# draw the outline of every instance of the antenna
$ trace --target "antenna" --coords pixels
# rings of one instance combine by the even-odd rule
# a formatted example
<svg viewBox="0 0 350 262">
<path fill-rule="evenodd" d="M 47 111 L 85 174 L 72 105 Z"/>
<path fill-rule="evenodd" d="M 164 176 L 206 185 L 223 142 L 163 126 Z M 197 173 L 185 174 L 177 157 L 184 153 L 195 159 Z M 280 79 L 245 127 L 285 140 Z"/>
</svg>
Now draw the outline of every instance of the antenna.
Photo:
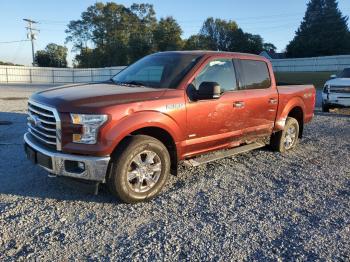
<svg viewBox="0 0 350 262">
<path fill-rule="evenodd" d="M 27 38 L 31 41 L 32 49 L 32 65 L 35 66 L 35 57 L 34 42 L 37 38 L 37 33 L 40 32 L 39 30 L 33 27 L 33 25 L 39 23 L 30 19 L 22 19 L 29 24 L 27 26 L 26 28 L 28 33 L 27 34 Z"/>
</svg>

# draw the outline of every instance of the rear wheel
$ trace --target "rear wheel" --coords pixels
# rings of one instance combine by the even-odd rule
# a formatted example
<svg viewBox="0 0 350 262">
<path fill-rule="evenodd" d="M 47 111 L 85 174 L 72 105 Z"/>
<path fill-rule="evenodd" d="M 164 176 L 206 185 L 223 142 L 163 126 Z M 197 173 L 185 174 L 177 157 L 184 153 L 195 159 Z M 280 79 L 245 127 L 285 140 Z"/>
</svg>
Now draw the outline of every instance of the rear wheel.
<svg viewBox="0 0 350 262">
<path fill-rule="evenodd" d="M 167 148 L 158 140 L 152 137 L 142 135 L 138 135 L 129 138 L 121 145 L 112 157 L 110 170 L 107 180 L 107 184 L 111 192 L 113 193 L 123 201 L 127 203 L 134 203 L 153 198 L 160 193 L 168 178 L 170 171 L 170 157 Z"/>
<path fill-rule="evenodd" d="M 273 149 L 279 152 L 285 152 L 292 149 L 297 145 L 299 137 L 299 125 L 298 121 L 294 118 L 290 117 L 288 117 L 286 121 L 285 127 L 284 130 L 278 132 L 273 134 L 271 138 L 270 144 Z"/>
</svg>

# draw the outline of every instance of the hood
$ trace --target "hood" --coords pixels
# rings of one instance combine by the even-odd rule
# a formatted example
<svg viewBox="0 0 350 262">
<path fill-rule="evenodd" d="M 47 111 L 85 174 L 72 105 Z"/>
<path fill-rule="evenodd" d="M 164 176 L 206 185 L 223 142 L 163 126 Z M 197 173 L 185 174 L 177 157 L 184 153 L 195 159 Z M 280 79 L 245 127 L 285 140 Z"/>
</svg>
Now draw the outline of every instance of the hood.
<svg viewBox="0 0 350 262">
<path fill-rule="evenodd" d="M 160 98 L 166 89 L 161 89 L 142 87 L 123 86 L 112 83 L 97 83 L 93 84 L 87 84 L 63 86 L 49 89 L 35 93 L 31 98 L 33 100 L 39 103 L 42 103 L 56 108 L 61 112 L 70 112 L 77 109 L 81 112 L 91 110 L 98 111 L 103 108 L 120 104 L 139 102 L 158 99 Z"/>
<path fill-rule="evenodd" d="M 328 85 L 341 86 L 350 86 L 350 78 L 336 78 L 334 79 L 329 80 L 325 83 Z"/>
</svg>

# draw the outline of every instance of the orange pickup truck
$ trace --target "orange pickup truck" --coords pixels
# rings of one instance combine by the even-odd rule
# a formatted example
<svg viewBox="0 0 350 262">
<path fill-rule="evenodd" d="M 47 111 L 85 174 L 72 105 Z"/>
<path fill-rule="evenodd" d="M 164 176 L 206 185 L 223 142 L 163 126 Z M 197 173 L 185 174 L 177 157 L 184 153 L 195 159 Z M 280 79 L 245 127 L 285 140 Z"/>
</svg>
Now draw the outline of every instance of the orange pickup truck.
<svg viewBox="0 0 350 262">
<path fill-rule="evenodd" d="M 277 86 L 271 63 L 263 57 L 247 54 L 203 51 L 160 52 L 147 56 L 126 68 L 106 82 L 57 87 L 36 93 L 28 101 L 28 132 L 24 135 L 25 149 L 28 158 L 54 175 L 70 177 L 91 182 L 98 188 L 99 183 L 106 183 L 111 191 L 124 202 L 132 203 L 150 199 L 160 193 L 170 173 L 176 173 L 178 163 L 193 167 L 215 160 L 269 145 L 278 152 L 284 152 L 296 146 L 298 139 L 302 137 L 304 125 L 312 120 L 315 103 L 315 89 L 312 85 L 288 86 Z"/>
</svg>

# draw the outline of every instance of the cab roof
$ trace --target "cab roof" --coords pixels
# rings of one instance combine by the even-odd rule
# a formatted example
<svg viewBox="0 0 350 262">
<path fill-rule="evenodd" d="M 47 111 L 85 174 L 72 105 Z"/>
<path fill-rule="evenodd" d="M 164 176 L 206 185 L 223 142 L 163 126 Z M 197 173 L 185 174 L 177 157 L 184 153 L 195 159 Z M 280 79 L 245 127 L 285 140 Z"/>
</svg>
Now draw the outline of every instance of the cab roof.
<svg viewBox="0 0 350 262">
<path fill-rule="evenodd" d="M 225 56 L 230 55 L 240 57 L 248 57 L 254 59 L 265 60 L 264 57 L 258 55 L 246 53 L 234 52 L 219 51 L 199 50 L 193 50 L 189 51 L 171 51 L 159 52 L 155 54 L 181 54 L 200 55 L 205 55 L 209 56 L 214 55 L 220 55 Z"/>
</svg>

